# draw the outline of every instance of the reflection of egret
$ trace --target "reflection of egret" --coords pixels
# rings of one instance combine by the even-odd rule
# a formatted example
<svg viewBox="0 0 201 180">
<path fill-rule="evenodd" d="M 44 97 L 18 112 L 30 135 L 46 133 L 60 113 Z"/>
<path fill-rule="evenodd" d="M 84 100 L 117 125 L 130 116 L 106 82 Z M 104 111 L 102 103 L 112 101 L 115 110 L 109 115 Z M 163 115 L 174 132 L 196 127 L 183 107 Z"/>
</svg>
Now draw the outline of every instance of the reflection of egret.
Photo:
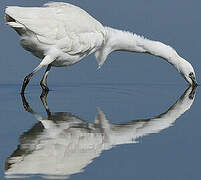
<svg viewBox="0 0 201 180">
<path fill-rule="evenodd" d="M 105 114 L 99 109 L 96 117 L 94 123 L 90 123 L 86 121 L 82 120 L 78 117 L 66 112 L 57 112 L 52 115 L 48 108 L 45 97 L 42 100 L 48 114 L 48 118 L 44 118 L 32 109 L 27 102 L 24 96 L 22 96 L 23 104 L 26 110 L 35 116 L 40 122 L 36 124 L 28 131 L 23 134 L 20 138 L 20 143 L 17 149 L 8 159 L 5 166 L 5 171 L 6 177 L 22 177 L 19 175 L 28 175 L 41 174 L 48 178 L 65 178 L 72 174 L 80 172 L 95 158 L 99 156 L 103 150 L 109 149 L 116 145 L 130 143 L 134 143 L 137 138 L 152 133 L 156 133 L 172 125 L 175 121 L 178 118 L 186 111 L 190 108 L 194 100 L 195 90 L 194 88 L 190 87 L 167 111 L 151 119 L 137 120 L 126 123 L 118 124 L 111 124 L 106 118 Z"/>
<path fill-rule="evenodd" d="M 68 66 L 78 62 L 83 58 L 95 52 L 96 57 L 100 68 L 103 64 L 110 53 L 114 51 L 126 51 L 144 53 L 148 53 L 162 58 L 175 67 L 177 71 L 181 74 L 188 83 L 192 85 L 196 85 L 195 74 L 193 67 L 190 63 L 178 55 L 176 51 L 173 48 L 158 41 L 152 41 L 132 33 L 107 27 L 103 27 L 100 23 L 83 10 L 80 8 L 67 3 L 55 2 L 46 4 L 42 7 L 21 7 L 11 6 L 6 9 L 6 18 L 7 24 L 16 30 L 21 37 L 21 45 L 27 50 L 31 52 L 42 60 L 40 64 L 27 76 L 25 77 L 21 92 L 23 93 L 32 76 L 44 66 L 48 66 L 46 71 L 41 81 L 41 85 L 44 90 L 48 90 L 46 82 L 47 75 L 52 65 L 57 67 L 64 66 Z"/>
</svg>

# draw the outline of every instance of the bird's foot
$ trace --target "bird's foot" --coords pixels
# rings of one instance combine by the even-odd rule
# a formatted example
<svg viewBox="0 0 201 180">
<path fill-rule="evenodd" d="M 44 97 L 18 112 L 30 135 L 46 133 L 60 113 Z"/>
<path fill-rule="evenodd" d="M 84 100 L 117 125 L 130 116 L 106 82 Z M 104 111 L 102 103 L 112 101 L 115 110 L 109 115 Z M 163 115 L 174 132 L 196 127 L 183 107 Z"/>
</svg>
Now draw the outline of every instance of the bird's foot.
<svg viewBox="0 0 201 180">
<path fill-rule="evenodd" d="M 21 90 L 21 94 L 24 94 L 25 89 L 31 78 L 33 74 L 31 72 L 29 75 L 24 78 L 23 84 Z"/>
<path fill-rule="evenodd" d="M 48 84 L 46 84 L 41 81 L 40 86 L 41 84 L 42 90 L 42 92 L 40 98 L 41 96 L 41 100 L 44 99 L 46 100 L 47 95 L 49 91 L 49 89 L 47 85 Z"/>
<path fill-rule="evenodd" d="M 48 88 L 47 84 L 46 84 L 41 81 L 40 84 L 44 92 L 49 92 L 49 88 Z"/>
<path fill-rule="evenodd" d="M 47 95 L 49 91 L 50 90 L 42 90 L 42 92 L 40 96 L 40 97 L 42 101 L 45 100 L 46 102 Z"/>
</svg>

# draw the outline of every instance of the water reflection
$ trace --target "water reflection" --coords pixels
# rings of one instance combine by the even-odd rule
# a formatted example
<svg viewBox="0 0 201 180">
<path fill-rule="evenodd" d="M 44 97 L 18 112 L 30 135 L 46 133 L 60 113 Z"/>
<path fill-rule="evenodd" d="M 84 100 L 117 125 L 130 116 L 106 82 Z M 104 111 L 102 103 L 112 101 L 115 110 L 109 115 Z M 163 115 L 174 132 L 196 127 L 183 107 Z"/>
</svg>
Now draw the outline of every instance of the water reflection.
<svg viewBox="0 0 201 180">
<path fill-rule="evenodd" d="M 135 120 L 127 123 L 117 124 L 111 124 L 107 119 L 105 115 L 101 109 L 99 109 L 96 117 L 94 123 L 90 123 L 68 112 L 57 112 L 52 114 L 49 109 L 46 100 L 46 96 L 44 93 L 41 99 L 46 110 L 48 118 L 46 118 L 35 112 L 29 105 L 24 96 L 22 96 L 22 99 L 25 110 L 34 115 L 39 122 L 35 124 L 32 128 L 20 136 L 20 143 L 17 148 L 7 160 L 5 164 L 5 178 L 17 178 L 28 177 L 34 175 L 40 175 L 46 178 L 53 179 L 63 179 L 68 177 L 73 174 L 78 173 L 83 171 L 85 167 L 93 161 L 93 159 L 99 156 L 103 150 L 109 149 L 117 145 L 129 143 L 134 143 L 137 138 L 153 133 L 157 133 L 173 124 L 177 118 L 178 118 L 186 111 L 190 108 L 194 100 L 195 94 L 195 89 L 190 86 L 183 94 L 174 105 L 173 105 L 165 112 L 151 119 Z"/>
</svg>

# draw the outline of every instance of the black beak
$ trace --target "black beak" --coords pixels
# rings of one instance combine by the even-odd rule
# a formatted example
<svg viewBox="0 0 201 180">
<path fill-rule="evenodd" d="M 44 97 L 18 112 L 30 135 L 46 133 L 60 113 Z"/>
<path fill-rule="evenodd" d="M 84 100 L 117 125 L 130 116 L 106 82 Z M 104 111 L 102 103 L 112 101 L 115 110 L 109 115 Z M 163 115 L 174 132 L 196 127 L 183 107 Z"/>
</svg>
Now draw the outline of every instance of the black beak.
<svg viewBox="0 0 201 180">
<path fill-rule="evenodd" d="M 192 83 L 192 86 L 197 87 L 198 85 L 195 79 L 195 77 L 196 76 L 192 75 L 190 77 L 192 81 L 193 85 Z"/>
</svg>

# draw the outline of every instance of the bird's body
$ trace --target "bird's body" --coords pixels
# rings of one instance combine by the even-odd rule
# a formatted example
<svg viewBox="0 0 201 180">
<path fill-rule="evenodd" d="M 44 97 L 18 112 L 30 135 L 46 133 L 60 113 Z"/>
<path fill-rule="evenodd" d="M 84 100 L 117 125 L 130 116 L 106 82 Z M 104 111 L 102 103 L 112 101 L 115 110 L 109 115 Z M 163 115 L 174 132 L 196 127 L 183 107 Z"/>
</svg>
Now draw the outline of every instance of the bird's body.
<svg viewBox="0 0 201 180">
<path fill-rule="evenodd" d="M 51 66 L 68 66 L 78 62 L 83 58 L 94 52 L 100 68 L 102 66 L 107 57 L 111 52 L 119 50 L 136 52 L 149 53 L 156 56 L 160 56 L 175 67 L 183 76 L 189 84 L 196 84 L 194 71 L 190 63 L 179 56 L 174 49 L 158 41 L 152 41 L 132 33 L 111 28 L 105 27 L 82 9 L 76 6 L 67 3 L 55 2 L 45 4 L 43 7 L 23 7 L 11 6 L 6 8 L 6 16 L 7 24 L 16 30 L 21 37 L 21 45 L 27 50 L 31 52 L 42 60 L 38 67 L 37 67 L 25 78 L 22 89 L 23 93 L 31 77 L 42 67 L 47 65 L 48 68 L 41 82 L 42 88 L 47 89 L 46 78 Z M 189 76 L 190 72 L 192 77 Z"/>
<path fill-rule="evenodd" d="M 19 23 L 23 27 L 16 29 L 21 36 L 21 45 L 27 50 L 31 52 L 36 56 L 42 59 L 48 54 L 52 54 L 52 56 L 56 56 L 56 58 L 52 63 L 53 66 L 66 66 L 71 65 L 77 62 L 86 56 L 96 51 L 100 48 L 104 41 L 105 34 L 105 30 L 103 26 L 86 12 L 80 8 L 70 4 L 66 3 L 49 3 L 42 7 L 29 7 L 31 8 L 23 7 L 8 7 L 6 13 L 16 21 L 9 24 L 15 28 Z"/>
</svg>

